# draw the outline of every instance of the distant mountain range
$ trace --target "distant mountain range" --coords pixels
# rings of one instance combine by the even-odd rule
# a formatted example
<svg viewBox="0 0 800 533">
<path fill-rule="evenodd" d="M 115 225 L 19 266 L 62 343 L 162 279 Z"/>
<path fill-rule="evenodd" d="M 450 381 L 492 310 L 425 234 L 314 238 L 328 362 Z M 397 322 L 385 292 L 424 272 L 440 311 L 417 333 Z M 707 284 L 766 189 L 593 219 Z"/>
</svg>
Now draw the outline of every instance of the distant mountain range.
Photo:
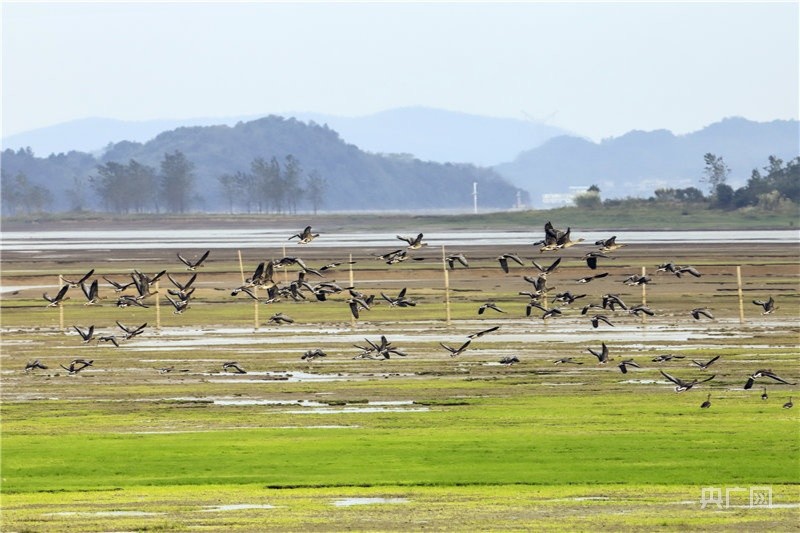
<svg viewBox="0 0 800 533">
<path fill-rule="evenodd" d="M 112 161 L 125 163 L 131 159 L 156 167 L 166 151 L 181 150 L 195 165 L 208 210 L 220 206 L 215 199 L 219 174 L 246 171 L 255 157 L 282 157 L 291 153 L 300 160 L 306 171 L 316 170 L 331 181 L 330 201 L 324 209 L 345 209 L 356 200 L 382 206 L 413 208 L 469 207 L 472 181 L 481 183 L 481 206 L 507 208 L 515 204 L 517 188 L 530 194 L 529 206 L 548 207 L 568 201 L 571 195 L 594 184 L 600 187 L 602 198 L 651 196 L 658 187 L 707 189 L 701 182 L 706 152 L 723 158 L 730 169 L 729 184 L 735 188 L 745 184 L 753 169 L 762 169 L 772 154 L 787 161 L 800 156 L 800 125 L 795 119 L 759 123 L 740 118 L 727 118 L 690 134 L 676 135 L 666 130 L 635 131 L 597 143 L 536 121 L 485 117 L 430 108 L 412 107 L 391 110 L 364 117 L 341 117 L 312 113 L 293 113 L 283 117 L 242 117 L 132 122 L 103 119 L 83 119 L 4 138 L 4 170 L 24 169 L 33 182 L 52 182 L 60 176 L 88 176 L 96 171 L 96 165 Z M 22 159 L 9 157 L 9 149 L 32 148 Z M 448 187 L 436 181 L 447 174 Z"/>
<path fill-rule="evenodd" d="M 395 109 L 360 117 L 348 117 L 306 112 L 280 113 L 285 117 L 327 126 L 337 132 L 343 140 L 367 152 L 393 154 L 410 154 L 417 159 L 442 163 L 469 163 L 481 166 L 490 166 L 511 161 L 521 152 L 537 146 L 553 137 L 570 133 L 565 130 L 530 120 L 489 117 L 422 107 L 409 107 Z M 233 126 L 240 122 L 253 121 L 266 115 L 171 120 L 127 121 L 103 118 L 90 118 L 75 120 L 6 137 L 2 143 L 4 149 L 30 148 L 39 157 L 72 151 L 100 153 L 110 144 L 126 141 L 145 143 L 163 132 L 185 127 L 222 125 Z"/>
<path fill-rule="evenodd" d="M 727 118 L 696 132 L 677 136 L 666 130 L 634 131 L 596 143 L 578 137 L 562 136 L 550 139 L 540 146 L 519 154 L 513 161 L 492 167 L 517 186 L 529 192 L 535 205 L 547 207 L 547 198 L 556 204 L 578 189 L 585 189 L 594 184 L 601 188 L 601 198 L 613 198 L 650 196 L 656 189 L 696 187 L 706 192 L 707 186 L 701 182 L 704 166 L 704 154 L 711 153 L 722 158 L 730 169 L 728 184 L 735 188 L 745 185 L 755 168 L 760 170 L 767 165 L 769 155 L 773 155 L 787 161 L 800 156 L 800 123 L 795 120 L 780 120 L 764 123 L 755 122 L 740 118 Z"/>
</svg>

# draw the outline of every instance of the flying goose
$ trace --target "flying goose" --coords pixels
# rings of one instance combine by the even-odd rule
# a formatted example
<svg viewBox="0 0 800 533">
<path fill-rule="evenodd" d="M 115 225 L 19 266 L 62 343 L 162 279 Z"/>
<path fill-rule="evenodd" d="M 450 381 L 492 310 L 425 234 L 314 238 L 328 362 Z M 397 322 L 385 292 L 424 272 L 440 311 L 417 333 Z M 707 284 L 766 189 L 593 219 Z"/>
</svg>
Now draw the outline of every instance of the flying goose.
<svg viewBox="0 0 800 533">
<path fill-rule="evenodd" d="M 660 355 L 652 359 L 653 362 L 665 362 L 669 361 L 673 359 L 681 359 L 685 358 L 685 356 L 679 355 L 665 354 L 667 355 Z"/>
<path fill-rule="evenodd" d="M 173 278 L 168 272 L 167 276 L 171 283 L 177 288 L 182 291 L 187 291 L 193 284 L 197 277 L 197 273 L 192 274 L 192 276 L 185 282 L 181 282 Z"/>
<path fill-rule="evenodd" d="M 678 393 L 686 391 L 690 389 L 694 386 L 714 379 L 715 375 L 712 375 L 706 378 L 701 380 L 695 379 L 691 382 L 683 380 L 679 378 L 674 377 L 668 374 L 661 370 L 661 374 L 667 379 L 676 385 L 675 390 Z"/>
<path fill-rule="evenodd" d="M 210 253 L 210 250 L 207 250 L 200 258 L 195 261 L 191 261 L 182 256 L 180 253 L 177 253 L 177 258 L 186 266 L 188 271 L 194 271 L 201 266 L 203 262 L 207 259 Z"/>
<path fill-rule="evenodd" d="M 499 363 L 508 366 L 520 362 L 519 358 L 516 356 L 505 356 L 500 359 Z"/>
<path fill-rule="evenodd" d="M 248 373 L 238 364 L 240 363 L 233 361 L 225 362 L 222 364 L 222 368 L 226 373 L 230 370 L 237 372 L 235 373 L 243 374 Z"/>
<path fill-rule="evenodd" d="M 586 294 L 574 295 L 571 292 L 567 291 L 565 292 L 556 294 L 553 300 L 553 303 L 559 303 L 559 302 L 569 305 L 573 303 L 578 299 L 586 297 Z"/>
<path fill-rule="evenodd" d="M 603 252 L 611 252 L 616 250 L 626 245 L 616 243 L 616 236 L 611 237 L 603 240 L 603 239 L 596 241 L 595 244 L 601 246 L 600 251 Z"/>
<path fill-rule="evenodd" d="M 188 299 L 181 299 L 177 301 L 172 299 L 168 294 L 166 298 L 174 308 L 173 314 L 181 314 L 189 308 L 189 303 Z"/>
<path fill-rule="evenodd" d="M 530 283 L 534 286 L 535 292 L 538 296 L 546 293 L 550 290 L 556 289 L 553 287 L 548 287 L 546 283 L 547 283 L 547 279 L 545 275 L 540 275 L 535 278 L 525 275 L 522 279 Z"/>
<path fill-rule="evenodd" d="M 472 339 L 480 337 L 497 330 L 501 327 L 499 326 L 495 326 L 478 332 L 467 335 L 468 339 Z"/>
<path fill-rule="evenodd" d="M 167 292 L 169 295 L 174 296 L 181 301 L 188 301 L 196 289 L 194 287 L 187 291 L 182 290 L 168 289 Z"/>
<path fill-rule="evenodd" d="M 27 363 L 24 370 L 27 373 L 35 369 L 48 369 L 48 366 L 45 365 L 41 363 L 39 359 Z"/>
<path fill-rule="evenodd" d="M 91 324 L 85 332 L 78 327 L 73 325 L 73 329 L 77 331 L 83 340 L 83 343 L 88 343 L 92 340 L 95 326 Z"/>
<path fill-rule="evenodd" d="M 272 315 L 268 320 L 268 322 L 274 323 L 278 325 L 286 323 L 293 323 L 294 319 L 280 312 L 279 312 Z"/>
<path fill-rule="evenodd" d="M 500 313 L 504 313 L 506 312 L 499 307 L 493 302 L 486 302 L 478 308 L 478 314 L 481 315 L 488 309 L 491 309 Z"/>
<path fill-rule="evenodd" d="M 299 238 L 298 244 L 307 244 L 320 235 L 312 233 L 312 226 L 306 226 L 302 231 L 296 234 L 291 236 L 288 240 L 292 240 L 294 238 Z"/>
<path fill-rule="evenodd" d="M 85 283 L 81 281 L 80 286 L 82 291 L 87 300 L 87 302 L 83 305 L 93 305 L 99 303 L 98 280 L 94 279 L 88 288 Z"/>
<path fill-rule="evenodd" d="M 705 409 L 710 407 L 711 406 L 711 402 L 710 399 L 711 395 L 710 392 L 707 396 L 707 398 L 700 406 L 700 407 Z"/>
<path fill-rule="evenodd" d="M 609 320 L 607 316 L 600 314 L 596 314 L 591 317 L 591 322 L 594 329 L 598 328 L 601 321 L 609 325 L 610 326 L 614 327 L 614 324 Z"/>
<path fill-rule="evenodd" d="M 580 243 L 584 241 L 584 238 L 579 238 L 573 241 L 570 237 L 571 230 L 572 229 L 568 227 L 565 233 L 557 239 L 556 249 L 562 249 L 571 247 Z"/>
<path fill-rule="evenodd" d="M 505 253 L 496 258 L 505 274 L 509 272 L 508 260 L 510 259 L 522 266 L 524 266 L 523 262 L 518 255 L 511 253 Z"/>
<path fill-rule="evenodd" d="M 310 361 L 321 357 L 325 357 L 328 355 L 321 349 L 317 348 L 315 349 L 306 351 L 301 357 L 302 360 L 306 360 Z"/>
<path fill-rule="evenodd" d="M 115 347 L 119 347 L 119 343 L 117 340 L 116 336 L 110 335 L 108 336 L 102 336 L 98 338 L 98 344 L 101 342 L 111 342 Z"/>
<path fill-rule="evenodd" d="M 450 270 L 454 270 L 456 262 L 460 263 L 463 267 L 470 268 L 466 258 L 462 253 L 457 253 L 459 254 L 448 255 L 445 259 L 447 263 Z"/>
<path fill-rule="evenodd" d="M 595 270 L 597 267 L 597 258 L 604 258 L 617 259 L 609 256 L 602 252 L 592 251 L 594 252 L 589 252 L 584 255 L 583 258 L 586 262 L 587 266 L 592 270 Z"/>
<path fill-rule="evenodd" d="M 147 325 L 146 322 L 139 326 L 134 328 L 128 327 L 124 325 L 117 320 L 116 323 L 125 333 L 124 339 L 128 340 L 143 333 L 144 329 Z"/>
<path fill-rule="evenodd" d="M 134 284 L 133 280 L 128 283 L 123 284 L 110 279 L 103 275 L 103 279 L 113 286 L 115 292 L 121 292 Z"/>
<path fill-rule="evenodd" d="M 132 306 L 138 306 L 144 308 L 148 308 L 149 306 L 141 302 L 140 298 L 129 295 L 123 295 L 118 298 L 116 305 L 117 307 L 122 308 Z"/>
<path fill-rule="evenodd" d="M 704 370 L 705 370 L 709 367 L 716 361 L 720 358 L 720 355 L 718 355 L 709 360 L 710 361 L 705 362 L 694 360 L 692 360 L 692 364 L 693 363 L 700 368 Z"/>
<path fill-rule="evenodd" d="M 73 359 L 70 364 L 68 368 L 63 365 L 59 365 L 66 370 L 71 374 L 75 374 L 88 367 L 93 365 L 93 360 L 77 359 Z"/>
<path fill-rule="evenodd" d="M 687 273 L 695 277 L 701 277 L 701 273 L 698 270 L 691 266 L 683 266 L 685 267 L 680 267 L 674 272 L 677 277 L 681 277 L 682 274 Z"/>
<path fill-rule="evenodd" d="M 352 316 L 357 319 L 359 318 L 359 311 L 362 309 L 367 310 L 371 309 L 369 305 L 363 298 L 353 297 L 346 300 L 346 302 L 349 306 Z"/>
<path fill-rule="evenodd" d="M 796 385 L 796 383 L 791 383 L 779 377 L 770 370 L 768 369 L 759 369 L 753 374 L 749 376 L 747 381 L 743 388 L 748 391 L 753 385 L 756 379 L 760 378 L 765 377 L 772 379 L 780 383 L 791 385 Z"/>
<path fill-rule="evenodd" d="M 696 308 L 689 312 L 695 320 L 700 320 L 702 315 L 710 319 L 714 319 L 714 317 L 708 308 Z"/>
<path fill-rule="evenodd" d="M 423 237 L 423 233 L 419 233 L 416 237 L 412 237 L 397 235 L 396 238 L 400 240 L 406 241 L 408 244 L 408 249 L 416 250 L 428 244 L 422 241 Z"/>
<path fill-rule="evenodd" d="M 636 317 L 641 316 L 640 312 L 649 316 L 653 316 L 656 314 L 649 307 L 642 305 L 637 305 L 626 310 L 631 314 L 638 316 Z"/>
<path fill-rule="evenodd" d="M 630 366 L 637 368 L 642 368 L 632 359 L 627 359 L 622 361 L 621 361 L 618 366 L 623 374 L 625 374 L 628 372 L 627 367 Z"/>
<path fill-rule="evenodd" d="M 453 357 L 457 356 L 464 352 L 470 344 L 472 339 L 468 339 L 467 341 L 463 343 L 460 347 L 456 348 L 445 344 L 440 342 L 439 344 L 450 353 L 450 356 Z"/>
<path fill-rule="evenodd" d="M 596 279 L 607 277 L 610 274 L 607 272 L 603 273 L 602 273 L 595 275 L 585 276 L 575 281 L 578 283 L 588 283 Z"/>
<path fill-rule="evenodd" d="M 534 260 L 532 262 L 533 266 L 541 273 L 541 276 L 545 276 L 550 273 L 554 272 L 558 267 L 561 261 L 560 257 L 548 266 L 543 266 L 538 263 Z"/>
<path fill-rule="evenodd" d="M 652 281 L 651 277 L 634 274 L 626 278 L 623 282 L 624 284 L 630 286 L 639 286 L 644 285 Z"/>
<path fill-rule="evenodd" d="M 564 357 L 554 361 L 554 364 L 576 364 L 581 365 L 585 363 L 579 361 L 575 361 L 573 357 Z"/>
<path fill-rule="evenodd" d="M 88 278 L 92 276 L 94 272 L 94 269 L 92 269 L 84 275 L 78 280 L 71 280 L 62 277 L 63 281 L 72 287 L 78 287 L 82 283 L 88 280 Z"/>
<path fill-rule="evenodd" d="M 761 306 L 763 310 L 762 314 L 765 315 L 773 313 L 777 308 L 774 304 L 774 299 L 770 296 L 768 300 L 764 301 L 760 300 L 753 300 L 753 304 Z"/>
<path fill-rule="evenodd" d="M 602 308 L 611 310 L 612 311 L 616 311 L 615 307 L 618 306 L 624 310 L 628 310 L 628 308 L 622 300 L 617 294 L 606 294 L 602 296 Z"/>
<path fill-rule="evenodd" d="M 409 300 L 405 297 L 407 288 L 403 287 L 396 298 L 391 298 L 381 291 L 380 296 L 389 303 L 393 307 L 401 307 L 416 306 L 416 301 Z"/>
<path fill-rule="evenodd" d="M 46 307 L 55 307 L 60 305 L 61 303 L 70 298 L 65 296 L 70 286 L 69 284 L 65 284 L 58 292 L 55 297 L 50 297 L 47 293 L 43 293 L 43 298 L 49 302 L 50 302 Z"/>
<path fill-rule="evenodd" d="M 591 348 L 586 349 L 597 358 L 600 364 L 604 364 L 608 363 L 609 359 L 609 351 L 607 345 L 602 341 L 600 352 L 596 351 Z"/>
</svg>

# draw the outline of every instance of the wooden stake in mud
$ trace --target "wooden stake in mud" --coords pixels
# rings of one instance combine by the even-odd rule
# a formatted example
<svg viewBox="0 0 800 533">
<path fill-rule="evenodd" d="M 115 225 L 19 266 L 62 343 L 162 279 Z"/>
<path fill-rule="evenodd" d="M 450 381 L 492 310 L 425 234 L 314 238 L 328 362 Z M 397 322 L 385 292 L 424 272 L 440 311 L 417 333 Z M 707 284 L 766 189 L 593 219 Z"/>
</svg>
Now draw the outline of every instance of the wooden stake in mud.
<svg viewBox="0 0 800 533">
<path fill-rule="evenodd" d="M 354 288 L 354 274 L 353 269 L 352 252 L 349 255 L 349 286 Z M 351 313 L 351 328 L 355 328 L 356 322 L 355 317 L 354 318 Z"/>
<path fill-rule="evenodd" d="M 642 305 L 646 307 L 646 283 L 642 283 L 641 285 L 642 289 Z M 641 276 L 644 277 L 646 276 L 646 267 L 642 265 L 642 272 Z"/>
<path fill-rule="evenodd" d="M 245 277 L 243 268 L 243 264 L 241 250 L 238 250 L 238 257 L 240 269 L 242 284 L 244 285 L 245 281 Z"/>
<path fill-rule="evenodd" d="M 739 313 L 739 317 L 740 323 L 744 323 L 743 291 L 741 272 L 741 266 L 737 265 L 736 269 L 737 281 L 738 293 Z"/>
<path fill-rule="evenodd" d="M 443 270 L 444 274 L 445 292 L 446 325 L 449 326 L 451 325 L 451 313 L 449 293 L 449 274 L 447 266 L 446 254 L 444 245 L 442 245 Z"/>
<path fill-rule="evenodd" d="M 288 270 L 286 266 L 284 266 L 284 283 L 288 283 Z M 283 258 L 284 257 L 286 257 L 286 248 L 285 243 L 282 247 Z"/>
<path fill-rule="evenodd" d="M 63 302 L 58 304 L 59 312 L 59 329 L 61 332 L 65 332 L 64 323 L 64 315 Z M 64 283 L 63 276 L 59 274 L 58 279 L 58 285 L 57 290 L 60 290 Z"/>
<path fill-rule="evenodd" d="M 160 281 L 156 280 L 155 285 L 155 294 L 156 298 L 155 302 L 156 314 L 156 332 L 159 333 L 161 332 L 161 321 L 160 304 L 160 300 L 158 296 L 159 292 L 159 285 Z"/>
<path fill-rule="evenodd" d="M 256 332 L 259 328 L 259 301 L 257 297 L 257 287 L 253 285 L 253 292 L 256 297 L 254 300 L 254 329 Z"/>
</svg>

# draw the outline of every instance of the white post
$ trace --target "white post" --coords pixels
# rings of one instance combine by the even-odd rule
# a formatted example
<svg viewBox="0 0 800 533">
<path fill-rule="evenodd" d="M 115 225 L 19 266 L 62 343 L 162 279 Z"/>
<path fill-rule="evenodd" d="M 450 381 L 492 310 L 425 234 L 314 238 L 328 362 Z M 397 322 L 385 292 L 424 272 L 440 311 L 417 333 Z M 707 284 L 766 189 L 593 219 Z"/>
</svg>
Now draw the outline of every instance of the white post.
<svg viewBox="0 0 800 533">
<path fill-rule="evenodd" d="M 478 212 L 478 199 L 477 186 L 477 182 L 473 182 L 473 194 L 472 192 L 473 200 L 473 214 L 477 214 Z"/>
<path fill-rule="evenodd" d="M 451 326 L 451 314 L 449 292 L 449 274 L 448 270 L 446 256 L 445 247 L 446 246 L 442 245 L 443 270 L 444 274 L 445 292 L 446 325 Z"/>
<path fill-rule="evenodd" d="M 63 301 L 58 303 L 59 315 L 59 328 L 62 333 L 66 332 L 65 331 L 64 324 L 64 316 Z M 64 283 L 63 276 L 59 274 L 58 279 L 58 284 L 57 291 L 60 290 Z"/>
<path fill-rule="evenodd" d="M 741 271 L 741 266 L 737 266 L 736 269 L 737 279 L 738 293 L 739 311 L 739 315 L 740 323 L 744 323 L 743 293 Z"/>
</svg>

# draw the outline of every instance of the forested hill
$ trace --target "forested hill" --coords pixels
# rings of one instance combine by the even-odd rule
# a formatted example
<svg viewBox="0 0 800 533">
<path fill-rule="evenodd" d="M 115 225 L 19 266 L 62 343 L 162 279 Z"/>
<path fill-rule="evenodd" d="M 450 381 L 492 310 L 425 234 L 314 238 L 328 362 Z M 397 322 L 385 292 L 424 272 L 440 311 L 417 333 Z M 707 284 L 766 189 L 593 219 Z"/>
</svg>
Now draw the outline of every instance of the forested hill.
<svg viewBox="0 0 800 533">
<path fill-rule="evenodd" d="M 307 208 L 309 200 L 302 196 L 305 180 L 312 175 L 324 183 L 324 195 L 319 207 L 328 210 L 435 209 L 469 209 L 472 205 L 473 181 L 478 183 L 481 206 L 485 208 L 510 208 L 516 203 L 517 190 L 492 170 L 467 164 L 444 164 L 420 161 L 406 154 L 389 155 L 368 153 L 344 142 L 336 132 L 326 126 L 273 116 L 229 126 L 184 127 L 162 133 L 145 144 L 125 141 L 110 145 L 99 159 L 79 151 L 39 158 L 27 150 L 3 151 L 2 164 L 4 179 L 24 173 L 29 183 L 51 190 L 54 210 L 69 209 L 77 194 L 94 200 L 83 208 L 103 207 L 88 178 L 98 174 L 98 165 L 135 163 L 153 168 L 157 174 L 166 155 L 180 152 L 193 167 L 194 181 L 191 210 L 226 211 L 232 203 L 239 211 L 259 194 L 269 195 L 269 190 L 250 190 L 240 186 L 231 198 L 231 189 L 225 190 L 220 181 L 221 176 L 238 177 L 240 184 L 246 182 L 256 161 L 285 165 L 288 157 L 299 166 L 299 185 L 290 192 L 298 197 L 285 205 Z"/>
</svg>

